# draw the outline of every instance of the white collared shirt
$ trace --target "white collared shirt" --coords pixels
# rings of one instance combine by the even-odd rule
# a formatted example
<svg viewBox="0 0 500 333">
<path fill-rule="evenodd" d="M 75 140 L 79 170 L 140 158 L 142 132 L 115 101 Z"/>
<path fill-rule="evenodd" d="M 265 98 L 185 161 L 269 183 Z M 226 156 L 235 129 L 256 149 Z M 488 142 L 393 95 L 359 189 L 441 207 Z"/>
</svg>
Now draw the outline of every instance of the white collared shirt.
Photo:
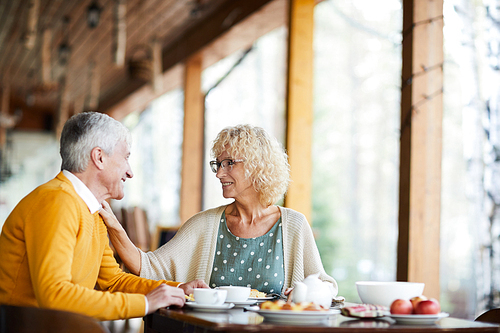
<svg viewBox="0 0 500 333">
<path fill-rule="evenodd" d="M 73 174 L 67 170 L 63 170 L 63 174 L 68 178 L 73 185 L 78 195 L 82 198 L 88 207 L 91 215 L 100 210 L 101 206 L 97 199 L 87 186 L 77 177 Z"/>
</svg>

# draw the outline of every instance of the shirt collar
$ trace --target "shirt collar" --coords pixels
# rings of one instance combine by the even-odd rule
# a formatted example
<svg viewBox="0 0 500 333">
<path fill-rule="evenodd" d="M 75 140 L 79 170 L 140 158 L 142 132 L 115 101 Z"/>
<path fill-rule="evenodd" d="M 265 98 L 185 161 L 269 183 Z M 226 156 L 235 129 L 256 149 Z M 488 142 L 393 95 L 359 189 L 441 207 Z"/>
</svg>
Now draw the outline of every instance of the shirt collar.
<svg viewBox="0 0 500 333">
<path fill-rule="evenodd" d="M 81 197 L 88 207 L 91 214 L 93 214 L 99 210 L 101 206 L 97 199 L 87 186 L 77 177 L 73 174 L 66 170 L 62 170 L 63 173 L 70 181 L 75 189 L 76 193 Z"/>
</svg>

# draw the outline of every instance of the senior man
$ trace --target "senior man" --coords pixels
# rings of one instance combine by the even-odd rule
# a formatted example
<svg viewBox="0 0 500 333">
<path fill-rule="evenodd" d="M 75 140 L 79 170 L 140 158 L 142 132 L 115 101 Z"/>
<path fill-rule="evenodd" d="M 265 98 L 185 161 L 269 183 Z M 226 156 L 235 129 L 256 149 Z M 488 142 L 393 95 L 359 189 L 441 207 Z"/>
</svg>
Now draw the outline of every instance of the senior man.
<svg viewBox="0 0 500 333">
<path fill-rule="evenodd" d="M 182 284 L 178 282 L 147 280 L 121 271 L 109 246 L 106 227 L 99 213 L 102 202 L 108 199 L 123 199 L 124 182 L 133 176 L 129 161 L 131 138 L 129 131 L 119 122 L 104 114 L 96 112 L 85 112 L 74 116 L 67 121 L 61 134 L 60 151 L 62 162 L 61 172 L 53 179 L 37 188 L 20 201 L 6 220 L 0 238 L 0 303 L 22 306 L 32 306 L 70 311 L 88 315 L 101 320 L 110 320 L 144 316 L 166 306 L 183 306 L 186 294 L 196 287 L 208 287 L 203 281 L 197 280 Z"/>
</svg>

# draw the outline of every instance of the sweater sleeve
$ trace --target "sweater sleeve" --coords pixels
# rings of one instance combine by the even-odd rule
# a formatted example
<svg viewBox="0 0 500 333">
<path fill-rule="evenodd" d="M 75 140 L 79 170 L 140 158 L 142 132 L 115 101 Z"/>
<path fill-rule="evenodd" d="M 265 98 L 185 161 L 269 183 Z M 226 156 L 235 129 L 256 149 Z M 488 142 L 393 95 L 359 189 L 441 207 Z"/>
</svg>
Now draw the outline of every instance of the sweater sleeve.
<svg viewBox="0 0 500 333">
<path fill-rule="evenodd" d="M 25 223 L 25 236 L 26 248 L 32 284 L 36 299 L 41 307 L 57 309 L 85 314 L 103 320 L 108 320 L 143 316 L 145 312 L 145 295 L 119 292 L 114 293 L 95 290 L 83 285 L 75 284 L 72 280 L 72 267 L 78 234 L 83 231 L 80 228 L 81 213 L 80 208 L 71 195 L 62 191 L 57 191 L 44 195 L 34 203 Z M 115 280 L 108 278 L 117 271 L 109 267 L 111 263 L 109 257 L 111 255 L 108 248 L 101 264 L 105 267 L 103 275 L 99 281 L 107 280 L 112 281 L 109 290 L 122 289 L 129 290 L 138 285 L 138 281 L 123 279 L 117 274 Z M 152 283 L 146 288 L 154 286 Z"/>
<path fill-rule="evenodd" d="M 162 279 L 154 280 L 142 278 L 132 274 L 126 273 L 122 271 L 114 258 L 113 253 L 108 244 L 106 247 L 100 269 L 98 280 L 97 282 L 101 290 L 113 292 L 136 293 L 145 295 L 163 283 L 174 287 L 178 286 L 180 282 L 167 281 Z"/>
</svg>

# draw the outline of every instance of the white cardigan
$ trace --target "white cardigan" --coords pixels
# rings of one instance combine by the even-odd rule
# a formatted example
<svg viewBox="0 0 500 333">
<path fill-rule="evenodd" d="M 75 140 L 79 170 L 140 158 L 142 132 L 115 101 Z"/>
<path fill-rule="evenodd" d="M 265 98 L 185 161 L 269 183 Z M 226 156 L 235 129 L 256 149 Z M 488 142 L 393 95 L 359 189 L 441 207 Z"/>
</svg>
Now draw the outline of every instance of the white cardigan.
<svg viewBox="0 0 500 333">
<path fill-rule="evenodd" d="M 141 266 L 140 277 L 158 280 L 162 279 L 185 282 L 201 279 L 209 283 L 212 270 L 217 241 L 219 222 L 226 206 L 222 206 L 198 213 L 185 222 L 172 239 L 164 245 L 153 252 L 144 252 L 138 249 L 141 255 Z M 338 292 L 338 286 L 335 280 L 325 273 L 321 260 L 311 229 L 304 215 L 291 209 L 280 207 L 282 221 L 285 279 L 283 291 L 311 274 L 320 273 L 319 278 L 324 281 L 330 282 L 334 297 Z"/>
</svg>

